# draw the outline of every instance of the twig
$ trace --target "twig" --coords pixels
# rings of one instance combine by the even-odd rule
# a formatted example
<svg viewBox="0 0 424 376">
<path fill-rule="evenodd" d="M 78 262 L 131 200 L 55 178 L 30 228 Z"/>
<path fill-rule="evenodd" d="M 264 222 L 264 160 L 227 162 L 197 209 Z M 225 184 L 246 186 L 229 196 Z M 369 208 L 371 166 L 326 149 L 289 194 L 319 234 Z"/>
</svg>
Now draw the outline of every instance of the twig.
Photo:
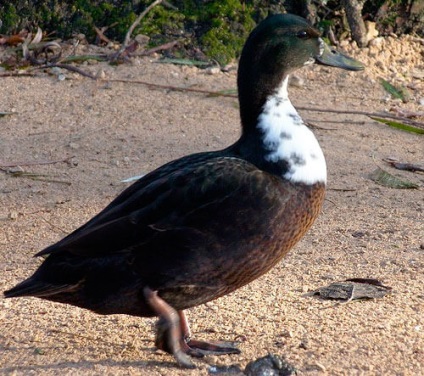
<svg viewBox="0 0 424 376">
<path fill-rule="evenodd" d="M 375 116 L 384 118 L 388 118 L 404 122 L 411 125 L 424 129 L 424 124 L 420 122 L 413 121 L 407 118 L 400 117 L 385 113 L 375 113 L 363 111 L 345 110 L 337 110 L 297 106 L 297 109 L 307 111 L 315 112 L 332 113 L 345 114 L 362 115 L 370 117 Z M 129 83 L 140 84 L 145 85 L 152 88 L 163 89 L 185 92 L 192 92 L 210 95 L 213 96 L 219 96 L 224 97 L 237 98 L 237 94 L 232 94 L 216 92 L 206 90 L 189 88 L 179 87 L 167 85 L 156 84 L 144 81 L 136 80 L 110 79 L 109 82 L 116 82 Z"/>
<path fill-rule="evenodd" d="M 358 189 L 342 188 L 328 188 L 326 189 L 332 191 L 347 192 L 353 192 L 357 190 Z"/>
<path fill-rule="evenodd" d="M 315 124 L 310 121 L 307 121 L 305 122 L 308 127 L 314 129 L 318 129 L 327 131 L 338 130 L 337 128 L 327 128 L 319 126 Z"/>
<path fill-rule="evenodd" d="M 152 48 L 144 51 L 139 54 L 141 56 L 147 56 L 157 52 L 162 51 L 173 48 L 175 46 L 180 42 L 179 40 L 175 40 Z"/>
<path fill-rule="evenodd" d="M 232 94 L 220 93 L 210 91 L 206 90 L 189 88 L 179 87 L 167 85 L 156 84 L 144 81 L 136 80 L 115 79 L 111 79 L 107 82 L 116 82 L 129 83 L 140 84 L 145 85 L 149 87 L 159 89 L 163 89 L 175 91 L 188 92 L 192 92 L 210 95 L 226 97 L 237 98 L 237 95 Z"/>
<path fill-rule="evenodd" d="M 407 163 L 403 163 L 391 158 L 384 158 L 383 161 L 389 164 L 396 169 L 401 170 L 403 170 L 413 172 L 424 172 L 424 167 L 416 164 Z"/>
<path fill-rule="evenodd" d="M 6 72 L 1 74 L 0 73 L 0 78 L 3 77 L 20 77 L 18 76 L 27 77 L 32 77 L 36 76 L 32 73 L 13 72 Z"/>
<path fill-rule="evenodd" d="M 28 178 L 37 181 L 47 182 L 54 183 L 69 185 L 73 184 L 72 183 L 68 181 L 59 180 L 55 179 L 51 179 L 48 177 L 49 175 L 33 173 L 31 172 L 19 171 L 15 171 L 17 172 L 9 172 L 9 174 L 13 177 L 19 177 Z M 4 171 L 4 169 L 0 168 L 0 170 Z"/>
<path fill-rule="evenodd" d="M 69 231 L 65 231 L 64 229 L 60 227 L 55 225 L 51 222 L 41 216 L 39 218 L 48 224 L 53 228 L 59 230 L 62 234 L 66 234 L 70 232 Z"/>
<path fill-rule="evenodd" d="M 319 112 L 328 113 L 351 114 L 358 115 L 362 115 L 370 117 L 374 116 L 393 119 L 395 120 L 402 121 L 408 124 L 416 126 L 424 129 L 424 124 L 420 122 L 413 121 L 409 119 L 385 113 L 373 113 L 364 111 L 344 110 L 337 110 L 327 109 L 313 108 L 297 106 L 297 109 L 307 111 Z"/>
<path fill-rule="evenodd" d="M 12 162 L 6 163 L 0 162 L 0 167 L 4 168 L 5 167 L 11 167 L 26 166 L 43 165 L 59 163 L 63 162 L 67 162 L 71 159 L 75 157 L 76 156 L 71 156 L 64 159 L 47 161 L 34 161 Z"/>
<path fill-rule="evenodd" d="M 56 67 L 68 70 L 73 72 L 78 73 L 93 80 L 95 80 L 98 78 L 90 73 L 83 71 L 83 70 L 72 65 L 59 63 L 52 63 L 54 64 L 49 64 L 44 66 L 49 68 Z"/>
<path fill-rule="evenodd" d="M 117 57 L 121 55 L 125 50 L 128 46 L 131 38 L 131 36 L 134 30 L 141 21 L 151 9 L 162 2 L 164 0 L 156 0 L 148 6 L 137 18 L 133 23 L 128 30 L 123 44 L 121 48 L 118 52 L 116 56 Z"/>
<path fill-rule="evenodd" d="M 94 29 L 95 31 L 97 36 L 96 37 L 100 42 L 111 43 L 111 40 L 104 35 L 104 33 L 107 29 L 109 27 L 104 27 L 100 29 L 95 26 L 94 25 Z M 99 44 L 98 42 L 97 44 Z"/>
<path fill-rule="evenodd" d="M 96 39 L 97 39 L 106 43 L 111 43 L 111 40 L 104 35 L 104 34 L 108 29 L 117 25 L 119 23 L 117 22 L 116 22 L 112 24 L 111 25 L 102 27 L 103 28 L 98 28 L 95 26 L 94 25 L 94 29 L 97 35 Z"/>
</svg>

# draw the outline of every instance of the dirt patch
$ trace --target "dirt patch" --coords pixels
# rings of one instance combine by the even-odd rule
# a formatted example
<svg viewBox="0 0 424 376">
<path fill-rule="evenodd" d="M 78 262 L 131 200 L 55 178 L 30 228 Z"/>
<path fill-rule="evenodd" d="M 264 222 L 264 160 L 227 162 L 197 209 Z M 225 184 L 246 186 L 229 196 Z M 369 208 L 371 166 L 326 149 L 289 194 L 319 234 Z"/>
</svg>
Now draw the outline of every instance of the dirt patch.
<svg viewBox="0 0 424 376">
<path fill-rule="evenodd" d="M 380 161 L 386 157 L 395 157 L 404 162 L 424 163 L 423 136 L 398 131 L 359 115 L 322 113 L 302 110 L 304 119 L 320 127 L 315 131 L 327 158 L 329 174 L 327 199 L 322 214 L 312 229 L 283 262 L 262 278 L 226 297 L 188 311 L 194 335 L 199 338 L 241 340 L 242 355 L 210 357 L 197 361 L 198 370 L 189 371 L 178 368 L 172 356 L 154 350 L 154 320 L 121 316 L 102 317 L 74 307 L 32 299 L 0 300 L 0 373 L 17 375 L 128 374 L 165 375 L 207 374 L 209 366 L 238 364 L 243 369 L 248 362 L 269 352 L 282 355 L 303 374 L 360 375 L 424 375 L 424 276 L 424 224 L 423 175 L 395 171 Z M 118 83 L 95 82 L 65 71 L 67 79 L 60 82 L 55 76 L 1 78 L 2 98 L 0 110 L 16 112 L 0 119 L 0 162 L 68 160 L 60 163 L 21 167 L 37 176 L 17 177 L 0 173 L 0 290 L 9 288 L 33 272 L 41 262 L 32 255 L 84 223 L 128 185 L 120 180 L 147 172 L 170 160 L 193 152 L 223 148 L 236 140 L 239 134 L 238 106 L 235 99 L 166 90 L 154 90 L 142 85 Z M 298 72 L 305 84 L 291 87 L 290 93 L 294 106 L 376 112 L 388 109 L 423 112 L 421 101 L 424 91 L 421 41 L 401 40 L 383 42 L 399 51 L 383 58 L 372 50 L 349 52 L 368 64 L 367 71 L 351 74 L 335 69 L 315 67 Z M 86 66 L 91 72 L 103 71 L 106 78 L 128 79 L 215 91 L 236 88 L 236 71 L 213 74 L 195 68 L 164 65 L 147 58 L 116 67 L 100 64 Z M 382 299 L 339 304 L 310 297 L 307 293 L 327 284 L 348 278 L 377 278 L 394 290 Z M 397 175 L 417 183 L 421 188 L 417 190 L 395 190 L 377 185 L 367 177 L 376 167 L 376 163 Z M 378 83 L 379 76 L 403 84 L 410 90 L 410 101 L 406 103 L 390 99 Z"/>
</svg>

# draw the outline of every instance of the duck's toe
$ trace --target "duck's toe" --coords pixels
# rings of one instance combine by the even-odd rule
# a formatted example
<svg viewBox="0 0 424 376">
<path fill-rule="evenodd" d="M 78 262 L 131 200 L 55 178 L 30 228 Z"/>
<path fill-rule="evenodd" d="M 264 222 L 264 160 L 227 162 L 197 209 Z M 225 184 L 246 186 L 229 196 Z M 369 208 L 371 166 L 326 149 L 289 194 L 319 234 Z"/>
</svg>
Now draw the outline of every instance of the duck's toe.
<svg viewBox="0 0 424 376">
<path fill-rule="evenodd" d="M 186 343 L 189 348 L 203 355 L 220 355 L 235 354 L 239 354 L 242 352 L 238 348 L 238 342 L 226 341 L 212 341 L 208 342 L 191 339 L 186 342 Z"/>
</svg>

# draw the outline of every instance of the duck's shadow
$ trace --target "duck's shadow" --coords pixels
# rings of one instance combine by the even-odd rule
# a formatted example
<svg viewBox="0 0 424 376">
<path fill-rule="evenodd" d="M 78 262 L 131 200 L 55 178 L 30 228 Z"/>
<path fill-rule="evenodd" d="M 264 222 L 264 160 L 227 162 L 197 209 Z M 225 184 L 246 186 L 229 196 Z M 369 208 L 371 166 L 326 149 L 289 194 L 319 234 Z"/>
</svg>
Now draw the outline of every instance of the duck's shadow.
<svg viewBox="0 0 424 376">
<path fill-rule="evenodd" d="M 40 374 L 44 371 L 52 370 L 56 374 L 61 374 L 66 370 L 74 370 L 80 373 L 96 370 L 96 366 L 101 366 L 108 367 L 111 371 L 115 367 L 126 367 L 124 368 L 132 367 L 140 369 L 146 369 L 154 367 L 159 367 L 162 369 L 183 369 L 174 361 L 162 361 L 158 360 L 138 361 L 117 361 L 110 359 L 104 359 L 106 360 L 92 361 L 66 362 L 38 365 L 16 366 L 0 368 L 0 373 L 5 374 L 12 374 L 15 372 L 22 372 L 25 374 L 28 372 L 34 371 Z"/>
</svg>

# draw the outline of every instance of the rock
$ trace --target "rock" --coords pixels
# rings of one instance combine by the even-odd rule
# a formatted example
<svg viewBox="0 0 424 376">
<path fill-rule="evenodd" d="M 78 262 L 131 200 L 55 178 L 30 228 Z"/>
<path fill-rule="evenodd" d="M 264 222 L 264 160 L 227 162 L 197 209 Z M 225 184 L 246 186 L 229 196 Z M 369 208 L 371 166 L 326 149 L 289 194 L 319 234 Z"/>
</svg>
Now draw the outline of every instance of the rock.
<svg viewBox="0 0 424 376">
<path fill-rule="evenodd" d="M 245 369 L 245 374 L 248 376 L 288 376 L 296 374 L 296 370 L 293 366 L 286 362 L 286 360 L 278 355 L 270 354 L 249 363 L 248 364 Z"/>
<path fill-rule="evenodd" d="M 221 72 L 221 69 L 218 67 L 211 67 L 206 69 L 206 73 L 211 75 L 215 75 Z"/>
<path fill-rule="evenodd" d="M 99 69 L 96 74 L 96 78 L 101 79 L 102 79 L 102 80 L 106 78 L 106 74 L 104 70 L 103 69 Z"/>
<path fill-rule="evenodd" d="M 422 79 L 424 78 L 424 70 L 416 68 L 413 68 L 411 71 L 412 76 L 413 78 Z"/>
<path fill-rule="evenodd" d="M 140 46 L 146 46 L 148 43 L 150 39 L 151 38 L 147 36 L 142 34 L 139 34 L 135 36 L 134 40 L 140 44 Z"/>
<path fill-rule="evenodd" d="M 369 47 L 373 47 L 379 51 L 383 48 L 384 44 L 384 38 L 382 37 L 378 37 L 373 39 L 369 41 Z"/>
<path fill-rule="evenodd" d="M 80 33 L 76 35 L 75 34 L 75 38 L 81 43 L 87 44 L 87 42 L 85 34 L 81 33 Z"/>
<path fill-rule="evenodd" d="M 213 365 L 209 367 L 208 372 L 209 374 L 216 375 L 222 374 L 223 375 L 240 375 L 240 376 L 244 375 L 244 374 L 240 368 L 236 365 L 224 366 Z"/>
<path fill-rule="evenodd" d="M 369 21 L 365 21 L 366 35 L 366 39 L 368 42 L 372 40 L 378 36 L 378 31 L 376 28 L 376 23 L 374 22 Z"/>
<path fill-rule="evenodd" d="M 297 87 L 303 87 L 305 83 L 305 80 L 301 77 L 296 75 L 292 75 L 289 82 L 290 86 Z"/>
</svg>

